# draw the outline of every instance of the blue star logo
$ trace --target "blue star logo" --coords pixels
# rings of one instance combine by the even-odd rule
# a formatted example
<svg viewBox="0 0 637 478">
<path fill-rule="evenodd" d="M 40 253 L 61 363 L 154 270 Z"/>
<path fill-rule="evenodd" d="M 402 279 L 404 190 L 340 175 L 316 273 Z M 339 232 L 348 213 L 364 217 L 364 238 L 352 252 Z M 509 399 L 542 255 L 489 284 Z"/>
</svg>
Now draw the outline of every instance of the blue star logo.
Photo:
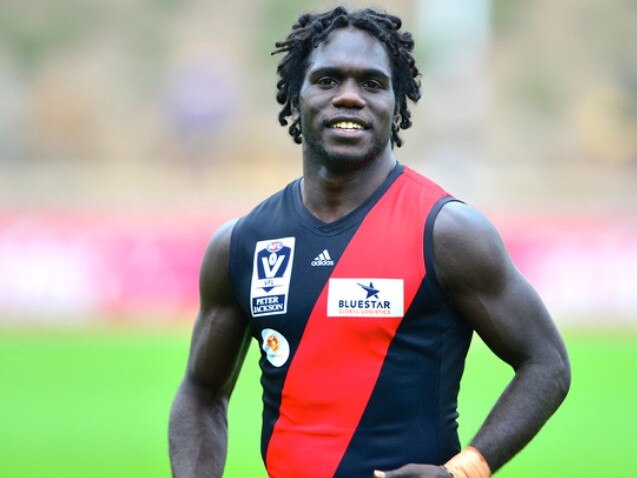
<svg viewBox="0 0 637 478">
<path fill-rule="evenodd" d="M 356 283 L 365 290 L 367 294 L 366 299 L 370 299 L 368 298 L 373 297 L 379 298 L 378 297 L 379 290 L 375 288 L 374 287 L 372 282 L 370 280 L 369 286 L 360 283 Z"/>
</svg>

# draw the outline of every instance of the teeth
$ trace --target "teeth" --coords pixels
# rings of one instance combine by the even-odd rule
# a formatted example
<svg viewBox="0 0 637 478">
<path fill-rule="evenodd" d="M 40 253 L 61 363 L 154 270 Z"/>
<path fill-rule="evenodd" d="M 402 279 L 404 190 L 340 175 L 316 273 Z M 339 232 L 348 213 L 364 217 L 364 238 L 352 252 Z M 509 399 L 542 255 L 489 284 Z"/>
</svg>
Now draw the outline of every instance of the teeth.
<svg viewBox="0 0 637 478">
<path fill-rule="evenodd" d="M 353 122 L 347 121 L 340 121 L 332 125 L 332 128 L 341 129 L 356 129 L 358 130 L 363 129 L 363 126 L 359 124 Z"/>
</svg>

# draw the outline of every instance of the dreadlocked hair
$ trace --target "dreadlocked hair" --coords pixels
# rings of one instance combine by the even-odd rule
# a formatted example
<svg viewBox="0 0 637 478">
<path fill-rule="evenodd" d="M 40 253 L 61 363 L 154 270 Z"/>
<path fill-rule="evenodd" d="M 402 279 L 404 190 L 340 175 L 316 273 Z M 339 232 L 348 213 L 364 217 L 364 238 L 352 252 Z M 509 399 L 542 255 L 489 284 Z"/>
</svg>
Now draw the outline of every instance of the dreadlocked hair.
<svg viewBox="0 0 637 478">
<path fill-rule="evenodd" d="M 395 120 L 392 126 L 391 144 L 401 147 L 402 141 L 398 135 L 399 129 L 407 129 L 412 125 L 411 114 L 407 106 L 407 97 L 415 103 L 420 97 L 420 75 L 412 55 L 414 42 L 410 32 L 399 32 L 402 24 L 401 18 L 368 8 L 351 12 L 341 6 L 322 14 L 308 13 L 300 16 L 286 39 L 275 43 L 277 49 L 271 54 L 286 53 L 277 68 L 278 79 L 276 100 L 283 107 L 278 116 L 279 123 L 283 126 L 288 125 L 288 116 L 293 119 L 288 131 L 296 143 L 302 144 L 302 131 L 298 115 L 294 118 L 294 114 L 298 107 L 300 91 L 311 52 L 335 30 L 349 26 L 368 32 L 385 45 L 391 62 L 392 80 L 396 103 Z"/>
</svg>

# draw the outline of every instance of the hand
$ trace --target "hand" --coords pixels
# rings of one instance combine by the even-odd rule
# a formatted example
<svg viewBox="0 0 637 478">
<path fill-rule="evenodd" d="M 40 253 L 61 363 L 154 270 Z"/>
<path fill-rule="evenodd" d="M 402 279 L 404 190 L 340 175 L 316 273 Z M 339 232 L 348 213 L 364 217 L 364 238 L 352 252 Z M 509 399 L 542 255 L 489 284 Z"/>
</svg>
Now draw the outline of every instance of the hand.
<svg viewBox="0 0 637 478">
<path fill-rule="evenodd" d="M 378 470 L 374 471 L 374 478 L 450 478 L 454 476 L 442 466 L 429 465 L 409 464 L 398 469 L 387 471 L 380 471 Z"/>
</svg>

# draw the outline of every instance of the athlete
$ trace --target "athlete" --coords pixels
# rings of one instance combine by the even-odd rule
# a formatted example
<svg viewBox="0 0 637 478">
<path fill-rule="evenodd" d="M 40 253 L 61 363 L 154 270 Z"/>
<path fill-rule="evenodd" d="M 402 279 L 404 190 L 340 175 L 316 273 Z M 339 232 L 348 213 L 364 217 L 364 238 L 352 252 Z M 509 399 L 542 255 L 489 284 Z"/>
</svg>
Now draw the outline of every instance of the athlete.
<svg viewBox="0 0 637 478">
<path fill-rule="evenodd" d="M 275 53 L 285 54 L 278 68 L 278 102 L 284 106 L 278 118 L 302 149 L 303 175 L 243 217 L 224 226 L 214 235 L 205 254 L 200 275 L 200 309 L 194 328 L 186 372 L 171 409 L 169 436 L 173 475 L 179 477 L 221 477 L 227 450 L 227 405 L 251 338 L 260 344 L 263 394 L 262 454 L 269 477 L 275 478 L 378 477 L 431 477 L 484 478 L 495 472 L 531 440 L 564 399 L 570 385 L 570 368 L 565 346 L 541 299 L 515 268 L 496 230 L 484 216 L 395 159 L 394 148 L 402 145 L 398 132 L 412 125 L 406 99 L 416 102 L 420 96 L 419 72 L 412 57 L 414 42 L 397 17 L 369 9 L 350 11 L 340 7 L 324 13 L 302 15 Z M 463 450 L 457 436 L 457 393 L 473 331 L 516 372 L 471 442 Z"/>
</svg>

